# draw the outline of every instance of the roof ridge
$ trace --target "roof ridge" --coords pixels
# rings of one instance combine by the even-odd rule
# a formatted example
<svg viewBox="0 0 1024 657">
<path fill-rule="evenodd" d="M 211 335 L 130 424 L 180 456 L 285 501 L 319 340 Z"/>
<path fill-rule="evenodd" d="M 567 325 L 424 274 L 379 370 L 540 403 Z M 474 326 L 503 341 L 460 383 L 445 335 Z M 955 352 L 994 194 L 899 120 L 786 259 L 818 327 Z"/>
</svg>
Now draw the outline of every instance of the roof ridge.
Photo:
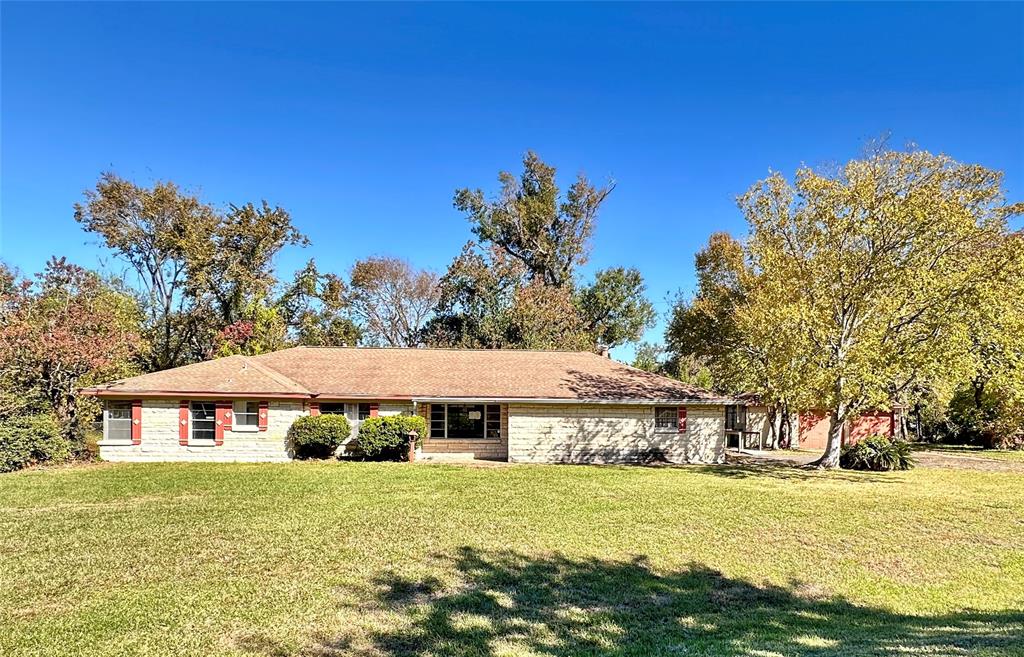
<svg viewBox="0 0 1024 657">
<path fill-rule="evenodd" d="M 524 353 L 580 354 L 591 355 L 607 358 L 592 351 L 586 350 L 538 349 L 498 348 L 473 348 L 451 347 L 406 347 L 384 346 L 345 346 L 323 345 L 297 345 L 292 347 L 248 357 L 252 358 L 260 358 L 270 355 L 287 351 L 304 349 L 315 350 L 342 350 L 365 351 L 375 350 L 382 351 L 401 351 L 412 352 L 435 351 L 466 352 L 491 352 Z"/>
<path fill-rule="evenodd" d="M 295 391 L 309 394 L 313 394 L 309 390 L 280 372 L 267 365 L 256 362 L 254 358 L 242 355 L 239 356 L 245 364 L 250 365 L 255 369 L 281 384 L 290 387 Z"/>
</svg>

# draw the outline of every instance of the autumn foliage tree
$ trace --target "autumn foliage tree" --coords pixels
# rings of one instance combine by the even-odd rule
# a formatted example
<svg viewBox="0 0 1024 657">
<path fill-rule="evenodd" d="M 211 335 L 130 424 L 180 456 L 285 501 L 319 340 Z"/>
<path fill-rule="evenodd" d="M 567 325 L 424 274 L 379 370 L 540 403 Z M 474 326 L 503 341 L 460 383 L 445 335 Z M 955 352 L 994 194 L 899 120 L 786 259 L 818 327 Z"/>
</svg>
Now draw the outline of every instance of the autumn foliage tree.
<svg viewBox="0 0 1024 657">
<path fill-rule="evenodd" d="M 564 194 L 556 182 L 556 169 L 542 161 L 534 152 L 527 152 L 519 177 L 507 171 L 499 173 L 500 192 L 489 200 L 482 190 L 458 189 L 453 206 L 465 213 L 479 242 L 469 242 L 439 281 L 438 303 L 423 335 L 426 342 L 431 345 L 496 348 L 593 349 L 599 346 L 612 347 L 639 339 L 654 320 L 654 309 L 645 296 L 645 286 L 638 270 L 619 267 L 600 271 L 590 285 L 578 286 L 578 267 L 586 263 L 600 207 L 614 186 L 596 187 L 580 174 Z"/>
<path fill-rule="evenodd" d="M 1007 241 L 1007 218 L 1022 208 L 1006 205 L 999 172 L 919 150 L 901 152 L 880 150 L 828 174 L 806 168 L 799 169 L 792 184 L 777 173 L 753 186 L 739 201 L 751 227 L 747 250 L 761 291 L 746 302 L 753 315 L 776 318 L 770 334 L 786 338 L 779 346 L 813 363 L 802 383 L 829 415 L 828 444 L 818 466 L 837 467 L 844 423 L 862 411 L 896 402 L 917 382 L 963 378 L 972 348 L 966 316 L 980 287 L 1008 266 L 1014 245 Z"/>
<path fill-rule="evenodd" d="M 104 280 L 97 274 L 55 258 L 35 280 L 12 281 L 0 291 L 0 368 L 4 385 L 15 389 L 23 399 L 39 399 L 36 411 L 50 410 L 55 416 L 64 435 L 76 443 L 81 443 L 84 419 L 80 411 L 84 401 L 79 399 L 76 390 L 89 383 L 118 378 L 133 372 L 146 347 L 139 332 L 141 314 L 136 300 L 122 289 Z"/>
</svg>

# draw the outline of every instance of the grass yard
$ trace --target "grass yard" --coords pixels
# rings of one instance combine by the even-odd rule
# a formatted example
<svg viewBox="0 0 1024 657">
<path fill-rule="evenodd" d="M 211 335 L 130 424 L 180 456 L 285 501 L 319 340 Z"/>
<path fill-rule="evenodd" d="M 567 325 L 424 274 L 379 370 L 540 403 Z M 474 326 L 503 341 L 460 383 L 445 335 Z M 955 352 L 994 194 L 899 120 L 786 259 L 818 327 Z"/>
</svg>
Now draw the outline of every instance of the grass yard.
<svg viewBox="0 0 1024 657">
<path fill-rule="evenodd" d="M 816 473 L 778 466 L 668 468 L 537 466 L 479 468 L 437 465 L 299 463 L 278 465 L 159 464 L 94 466 L 0 475 L 0 655 L 307 655 L 936 655 L 1024 655 L 1024 474 L 923 468 L 904 473 Z"/>
<path fill-rule="evenodd" d="M 964 456 L 1013 462 L 1024 463 L 1024 450 L 1007 450 L 985 449 L 979 447 L 956 445 L 928 444 L 926 445 L 914 445 L 915 452 L 935 453 L 942 455 Z"/>
</svg>

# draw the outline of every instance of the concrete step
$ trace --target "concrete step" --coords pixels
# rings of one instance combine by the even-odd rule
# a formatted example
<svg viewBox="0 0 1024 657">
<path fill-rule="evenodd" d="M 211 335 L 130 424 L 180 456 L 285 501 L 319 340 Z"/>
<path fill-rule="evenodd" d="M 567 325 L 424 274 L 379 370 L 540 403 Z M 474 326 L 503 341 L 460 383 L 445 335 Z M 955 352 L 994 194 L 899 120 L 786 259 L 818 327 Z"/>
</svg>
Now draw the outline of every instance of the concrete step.
<svg viewBox="0 0 1024 657">
<path fill-rule="evenodd" d="M 421 452 L 416 455 L 417 460 L 441 462 L 465 462 L 474 460 L 474 454 L 471 452 Z"/>
</svg>

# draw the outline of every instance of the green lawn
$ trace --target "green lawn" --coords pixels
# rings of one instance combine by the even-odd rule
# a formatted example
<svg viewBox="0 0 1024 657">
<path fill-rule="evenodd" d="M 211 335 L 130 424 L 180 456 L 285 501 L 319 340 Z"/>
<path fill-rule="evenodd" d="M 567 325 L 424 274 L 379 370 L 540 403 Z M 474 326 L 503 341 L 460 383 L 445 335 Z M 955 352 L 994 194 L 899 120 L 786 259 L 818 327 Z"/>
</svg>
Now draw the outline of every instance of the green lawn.
<svg viewBox="0 0 1024 657">
<path fill-rule="evenodd" d="M 914 445 L 914 451 L 931 452 L 942 454 L 982 458 L 1024 463 L 1024 450 L 1007 450 L 985 449 L 973 446 L 932 444 Z"/>
<path fill-rule="evenodd" d="M 905 473 L 816 473 L 776 466 L 671 468 L 534 466 L 480 468 L 436 465 L 295 463 L 280 465 L 104 465 L 0 475 L 0 655 L 468 655 L 1024 655 L 1024 475 L 921 468 Z"/>
</svg>

